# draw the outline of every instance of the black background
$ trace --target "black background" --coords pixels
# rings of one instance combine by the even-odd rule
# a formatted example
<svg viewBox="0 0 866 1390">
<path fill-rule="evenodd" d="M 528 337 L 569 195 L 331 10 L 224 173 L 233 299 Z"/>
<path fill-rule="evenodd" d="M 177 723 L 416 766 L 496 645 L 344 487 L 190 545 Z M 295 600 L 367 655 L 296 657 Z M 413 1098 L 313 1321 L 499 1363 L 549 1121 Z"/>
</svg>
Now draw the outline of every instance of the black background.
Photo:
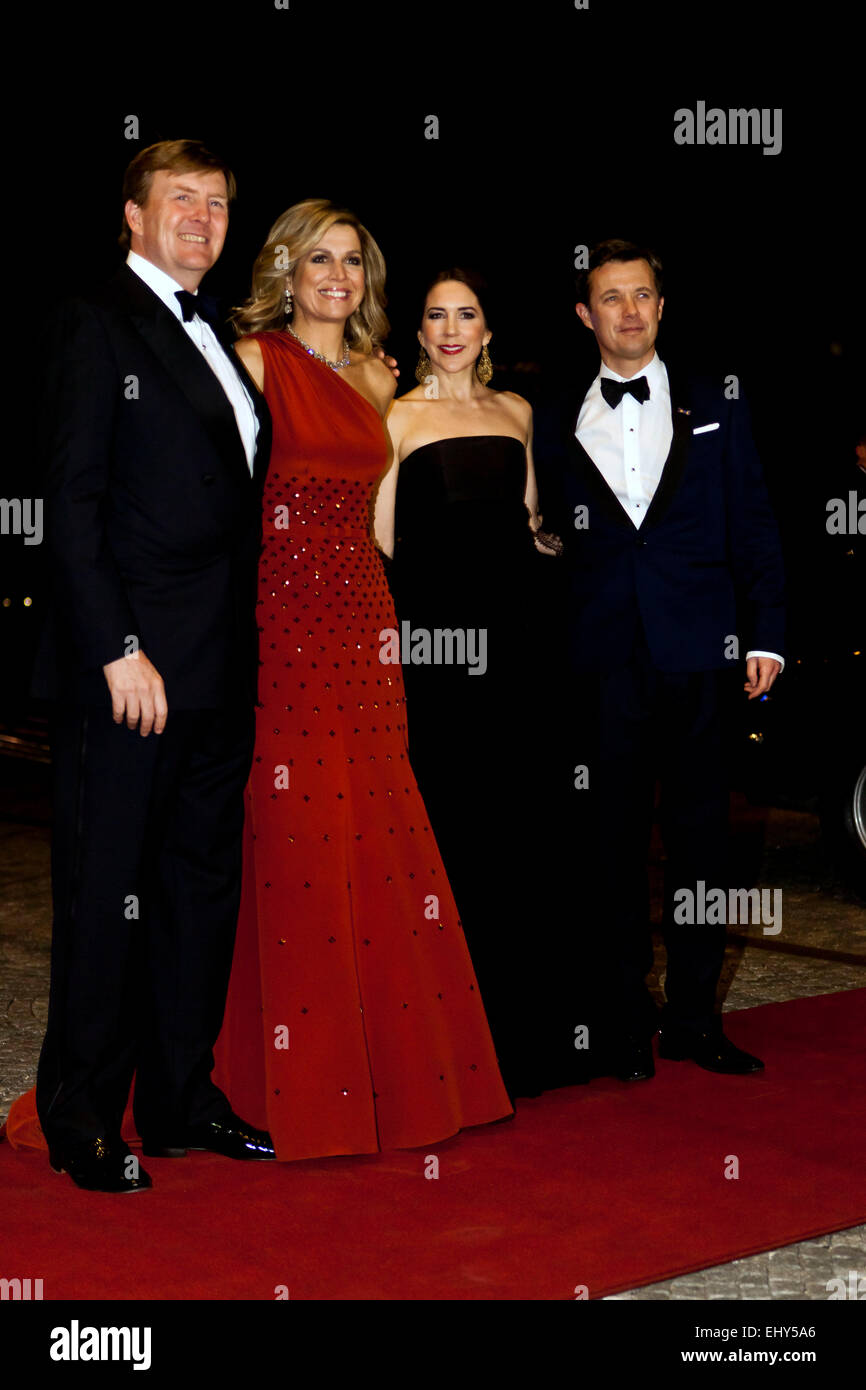
<svg viewBox="0 0 866 1390">
<path fill-rule="evenodd" d="M 530 3 L 361 4 L 255 0 L 225 7 L 162 3 L 137 9 L 41 7 L 21 21 L 7 58 L 7 81 L 22 83 L 6 115 L 7 445 L 3 459 L 2 496 L 39 496 L 32 443 L 47 317 L 58 298 L 92 286 L 118 264 L 123 168 L 142 147 L 162 138 L 198 137 L 229 160 L 240 184 L 225 251 L 205 286 L 231 306 L 247 296 L 252 260 L 276 216 L 299 199 L 325 196 L 354 210 L 376 238 L 387 260 L 391 351 L 402 369 L 398 393 L 414 385 L 415 336 L 430 273 L 452 262 L 479 267 L 493 288 L 494 381 L 534 397 L 540 385 L 594 357 L 594 341 L 574 316 L 574 247 L 618 235 L 654 245 L 665 264 L 665 305 L 660 354 L 736 374 L 752 404 L 757 438 L 782 526 L 793 592 L 809 589 L 816 555 L 826 543 L 826 500 L 857 484 L 852 452 L 864 409 L 863 110 L 856 69 L 858 33 L 839 1 L 802 10 L 764 3 L 685 7 L 590 0 L 586 11 L 565 0 Z M 0 697 L 5 709 L 26 699 L 27 657 L 39 619 L 39 547 L 2 537 L 0 587 L 14 602 L 0 613 L 0 635 L 8 654 Z M 753 146 L 677 146 L 673 113 L 700 100 L 708 106 L 782 108 L 782 151 L 772 156 Z M 439 139 L 425 139 L 426 117 L 439 117 Z M 139 139 L 125 139 L 131 115 L 138 119 Z M 542 373 L 510 370 L 530 362 Z"/>
</svg>

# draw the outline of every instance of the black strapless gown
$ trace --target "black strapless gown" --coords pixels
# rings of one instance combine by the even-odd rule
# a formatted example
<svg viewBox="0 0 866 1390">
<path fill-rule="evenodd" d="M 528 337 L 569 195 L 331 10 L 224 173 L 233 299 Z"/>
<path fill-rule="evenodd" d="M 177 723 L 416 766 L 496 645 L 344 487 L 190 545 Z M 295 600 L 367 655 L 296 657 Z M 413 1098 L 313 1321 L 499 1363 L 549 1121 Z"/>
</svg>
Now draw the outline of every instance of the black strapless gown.
<svg viewBox="0 0 866 1390">
<path fill-rule="evenodd" d="M 486 632 L 486 670 L 470 675 L 468 665 L 416 664 L 403 660 L 410 758 L 455 895 L 506 1084 L 514 1096 L 585 1078 L 573 1038 L 581 1018 L 576 975 L 576 906 L 565 879 L 575 851 L 570 835 L 571 753 L 560 697 L 565 688 L 560 669 L 565 647 L 562 632 L 554 631 L 559 561 L 535 551 L 524 501 L 526 465 L 524 444 L 511 436 L 463 436 L 429 443 L 412 452 L 401 464 L 397 489 L 394 557 L 388 573 L 399 621 L 418 629 Z"/>
</svg>

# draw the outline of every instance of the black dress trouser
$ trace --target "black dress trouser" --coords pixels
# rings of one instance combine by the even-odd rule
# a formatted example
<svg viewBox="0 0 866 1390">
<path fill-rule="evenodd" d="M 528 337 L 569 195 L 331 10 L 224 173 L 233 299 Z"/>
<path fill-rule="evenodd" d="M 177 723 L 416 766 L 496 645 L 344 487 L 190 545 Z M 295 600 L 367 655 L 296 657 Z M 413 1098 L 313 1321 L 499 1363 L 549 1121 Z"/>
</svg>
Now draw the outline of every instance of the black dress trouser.
<svg viewBox="0 0 866 1390">
<path fill-rule="evenodd" d="M 169 1142 L 181 1139 L 187 1125 L 212 1120 L 229 1110 L 228 1101 L 211 1081 L 212 1049 L 221 1027 L 232 958 L 241 886 L 243 794 L 252 758 L 255 719 L 252 703 L 201 711 L 170 711 L 164 733 L 145 737 L 113 721 L 108 701 L 98 708 L 57 709 L 53 720 L 54 806 L 52 881 L 54 910 L 49 1018 L 37 1076 L 37 1113 L 50 1146 L 118 1135 L 133 1073 L 136 1077 L 134 1112 L 138 1131 Z"/>
<path fill-rule="evenodd" d="M 595 1014 L 603 1034 L 639 1033 L 656 1015 L 644 980 L 653 965 L 648 868 L 656 783 L 660 783 L 660 826 L 665 854 L 663 933 L 667 957 L 666 1020 L 700 1033 L 711 1026 L 725 947 L 725 925 L 675 922 L 676 890 L 688 889 L 699 902 L 700 887 L 728 889 L 729 789 L 726 762 L 725 713 L 729 689 L 737 671 L 663 672 L 654 667 L 642 633 L 628 662 L 619 668 L 577 678 L 573 715 L 576 732 L 576 763 L 586 765 L 588 787 L 575 790 L 592 921 L 591 965 L 599 990 Z"/>
</svg>

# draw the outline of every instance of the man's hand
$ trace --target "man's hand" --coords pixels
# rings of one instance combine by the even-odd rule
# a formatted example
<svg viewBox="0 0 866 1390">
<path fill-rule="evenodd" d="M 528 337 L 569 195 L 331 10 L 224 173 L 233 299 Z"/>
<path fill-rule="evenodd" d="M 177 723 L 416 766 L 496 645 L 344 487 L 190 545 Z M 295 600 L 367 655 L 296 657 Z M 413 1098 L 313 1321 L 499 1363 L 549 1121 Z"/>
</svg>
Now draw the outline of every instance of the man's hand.
<svg viewBox="0 0 866 1390">
<path fill-rule="evenodd" d="M 752 656 L 746 660 L 746 670 L 747 680 L 743 688 L 748 694 L 748 699 L 752 700 L 766 693 L 771 687 L 782 668 L 780 662 L 772 658 L 759 656 Z"/>
<path fill-rule="evenodd" d="M 382 347 L 376 349 L 374 355 L 384 362 L 392 372 L 395 378 L 399 378 L 400 373 L 398 368 L 396 359 L 390 356 L 386 356 Z"/>
<path fill-rule="evenodd" d="M 159 735 L 164 730 L 168 713 L 163 681 L 159 673 L 141 650 L 104 665 L 103 669 L 111 696 L 114 721 L 119 724 L 125 720 L 132 731 L 140 724 L 139 734 L 144 738 L 152 731 Z"/>
</svg>

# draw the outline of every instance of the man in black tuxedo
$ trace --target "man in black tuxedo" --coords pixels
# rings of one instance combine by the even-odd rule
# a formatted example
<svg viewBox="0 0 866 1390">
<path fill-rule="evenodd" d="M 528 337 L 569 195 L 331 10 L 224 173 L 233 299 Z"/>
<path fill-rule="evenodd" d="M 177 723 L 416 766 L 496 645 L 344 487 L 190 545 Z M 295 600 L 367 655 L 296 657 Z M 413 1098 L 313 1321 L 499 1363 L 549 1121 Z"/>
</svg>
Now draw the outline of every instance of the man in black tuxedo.
<svg viewBox="0 0 866 1390">
<path fill-rule="evenodd" d="M 579 282 L 577 312 L 601 349 L 601 368 L 567 400 L 537 415 L 535 454 L 544 519 L 564 540 L 573 671 L 576 783 L 589 885 L 586 901 L 596 969 L 593 1065 L 633 1081 L 653 1076 L 652 1036 L 659 1023 L 644 979 L 652 965 L 647 865 L 656 779 L 661 781 L 661 825 L 666 853 L 664 932 L 667 955 L 666 1004 L 661 1023 L 660 1054 L 721 1072 L 750 1073 L 764 1065 L 726 1039 L 714 1006 L 725 946 L 725 916 L 700 909 L 712 887 L 728 892 L 728 794 L 723 717 L 727 690 L 745 656 L 746 693 L 754 700 L 769 689 L 782 667 L 784 624 L 782 550 L 738 383 L 670 374 L 654 350 L 662 313 L 661 266 L 653 252 L 623 241 L 597 245 Z"/>
<path fill-rule="evenodd" d="M 252 756 L 257 665 L 256 577 L 261 535 L 261 496 L 271 437 L 267 407 L 217 329 L 213 303 L 198 294 L 198 284 L 222 251 L 235 184 L 230 169 L 196 141 L 171 141 L 142 150 L 125 173 L 123 242 L 130 248 L 127 262 L 104 289 L 62 308 L 48 394 L 47 530 L 53 614 L 37 665 L 37 690 L 54 701 L 55 820 L 52 853 L 54 926 L 49 1017 L 37 1078 L 37 1106 L 53 1166 L 87 1190 L 142 1191 L 152 1182 L 121 1139 L 121 1119 L 135 1072 L 134 1115 L 145 1155 L 179 1157 L 194 1147 L 246 1159 L 273 1159 L 269 1135 L 240 1121 L 210 1077 L 228 984 L 240 894 L 243 792 Z"/>
</svg>

